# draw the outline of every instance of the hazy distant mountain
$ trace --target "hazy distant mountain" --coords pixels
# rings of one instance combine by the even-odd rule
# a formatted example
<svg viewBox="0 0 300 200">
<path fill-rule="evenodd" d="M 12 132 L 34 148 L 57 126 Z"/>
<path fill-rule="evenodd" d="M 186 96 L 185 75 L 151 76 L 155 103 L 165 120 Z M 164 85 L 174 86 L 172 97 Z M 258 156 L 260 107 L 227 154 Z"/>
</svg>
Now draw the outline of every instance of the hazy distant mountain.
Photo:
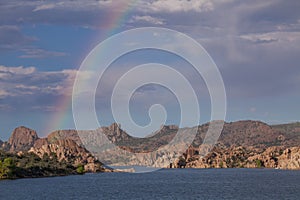
<svg viewBox="0 0 300 200">
<path fill-rule="evenodd" d="M 221 134 L 218 143 L 228 147 L 233 145 L 238 146 L 252 146 L 259 147 L 280 146 L 280 145 L 288 147 L 292 146 L 296 146 L 300 144 L 300 123 L 271 126 L 265 123 L 258 121 L 249 121 L 241 121 L 225 123 Z M 112 143 L 127 149 L 131 149 L 136 152 L 152 151 L 170 142 L 179 130 L 191 129 L 189 128 L 184 128 L 180 129 L 176 126 L 172 125 L 166 126 L 162 126 L 160 130 L 149 136 L 144 138 L 136 138 L 129 135 L 116 124 L 113 124 L 109 127 L 103 127 L 102 131 Z M 192 146 L 196 147 L 201 145 L 205 137 L 210 123 L 206 123 L 197 127 L 197 134 L 194 139 Z M 66 133 L 63 137 L 67 135 Z"/>
</svg>

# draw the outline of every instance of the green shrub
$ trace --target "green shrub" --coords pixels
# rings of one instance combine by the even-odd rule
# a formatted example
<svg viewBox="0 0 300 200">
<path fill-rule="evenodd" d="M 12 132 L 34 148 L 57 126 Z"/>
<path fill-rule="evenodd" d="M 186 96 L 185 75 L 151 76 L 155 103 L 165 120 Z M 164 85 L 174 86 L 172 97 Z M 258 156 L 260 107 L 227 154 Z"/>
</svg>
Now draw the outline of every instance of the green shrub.
<svg viewBox="0 0 300 200">
<path fill-rule="evenodd" d="M 84 166 L 81 164 L 80 163 L 77 167 L 76 172 L 79 174 L 84 174 Z"/>
<path fill-rule="evenodd" d="M 16 166 L 14 160 L 12 158 L 8 157 L 3 160 L 3 163 L 0 159 L 0 179 L 4 179 L 6 178 L 10 179 L 15 177 Z"/>
<path fill-rule="evenodd" d="M 262 161 L 258 159 L 258 160 L 255 161 L 257 169 L 258 168 L 264 167 L 263 166 L 263 162 Z"/>
</svg>

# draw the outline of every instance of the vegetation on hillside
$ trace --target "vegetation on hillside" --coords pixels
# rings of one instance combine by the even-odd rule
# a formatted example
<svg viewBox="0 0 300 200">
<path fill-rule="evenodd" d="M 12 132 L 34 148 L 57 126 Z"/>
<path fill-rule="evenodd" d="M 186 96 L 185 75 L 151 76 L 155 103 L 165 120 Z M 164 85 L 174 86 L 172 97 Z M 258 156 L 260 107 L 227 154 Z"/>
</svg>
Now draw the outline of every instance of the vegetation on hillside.
<svg viewBox="0 0 300 200">
<path fill-rule="evenodd" d="M 50 155 L 46 154 L 41 158 L 36 155 L 32 153 L 16 154 L 8 153 L 0 150 L 0 179 L 13 179 L 17 178 L 36 177 L 55 176 L 59 176 L 73 174 L 78 174 L 78 173 L 82 174 L 84 171 L 83 165 L 79 170 L 75 167 L 65 162 L 66 161 L 59 162 L 55 154 Z"/>
</svg>

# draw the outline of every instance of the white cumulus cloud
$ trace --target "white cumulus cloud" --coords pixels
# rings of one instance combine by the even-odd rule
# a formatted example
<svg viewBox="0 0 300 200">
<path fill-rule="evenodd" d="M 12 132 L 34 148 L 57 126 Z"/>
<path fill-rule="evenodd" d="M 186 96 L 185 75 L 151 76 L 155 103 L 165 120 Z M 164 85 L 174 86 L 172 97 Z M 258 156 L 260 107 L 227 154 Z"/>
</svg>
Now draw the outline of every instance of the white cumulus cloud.
<svg viewBox="0 0 300 200">
<path fill-rule="evenodd" d="M 160 18 L 153 17 L 148 15 L 142 16 L 135 15 L 135 17 L 134 15 L 130 21 L 131 23 L 138 22 L 146 22 L 157 25 L 161 25 L 165 24 L 164 20 Z"/>
<path fill-rule="evenodd" d="M 25 67 L 21 66 L 17 67 L 7 67 L 2 65 L 1 67 L 0 65 L 0 78 L 2 73 L 3 76 L 5 73 L 18 74 L 31 74 L 35 72 L 36 70 L 36 68 L 34 67 Z"/>
</svg>

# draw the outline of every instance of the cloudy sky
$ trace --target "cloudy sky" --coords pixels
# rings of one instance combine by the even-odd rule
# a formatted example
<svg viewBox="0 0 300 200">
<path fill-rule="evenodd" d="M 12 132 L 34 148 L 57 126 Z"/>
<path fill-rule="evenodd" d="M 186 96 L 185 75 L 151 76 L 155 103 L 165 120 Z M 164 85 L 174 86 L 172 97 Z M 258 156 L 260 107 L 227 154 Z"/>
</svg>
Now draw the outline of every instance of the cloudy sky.
<svg viewBox="0 0 300 200">
<path fill-rule="evenodd" d="M 11 0 L 0 3 L 0 138 L 5 141 L 15 127 L 22 125 L 35 129 L 42 136 L 54 130 L 74 128 L 72 113 L 72 91 L 74 80 L 82 62 L 89 52 L 99 43 L 115 33 L 139 27 L 163 27 L 182 32 L 193 38 L 203 46 L 218 66 L 224 82 L 227 98 L 227 110 L 226 121 L 249 119 L 261 120 L 271 124 L 296 121 L 300 121 L 300 55 L 300 1 L 296 0 L 189 0 L 140 0 L 133 1 L 91 0 L 49 1 Z M 108 125 L 113 122 L 109 101 L 113 84 L 131 66 L 152 62 L 162 63 L 174 67 L 190 81 L 199 98 L 202 123 L 210 120 L 210 108 L 209 95 L 201 77 L 195 77 L 190 65 L 182 59 L 166 52 L 146 50 L 129 54 L 116 61 L 99 84 L 96 97 L 97 114 L 103 125 Z M 179 123 L 180 111 L 176 98 L 168 89 L 155 85 L 145 85 L 132 96 L 130 108 L 133 119 L 141 126 L 149 123 L 148 108 L 157 103 L 164 105 L 168 113 L 167 124 Z"/>
</svg>

